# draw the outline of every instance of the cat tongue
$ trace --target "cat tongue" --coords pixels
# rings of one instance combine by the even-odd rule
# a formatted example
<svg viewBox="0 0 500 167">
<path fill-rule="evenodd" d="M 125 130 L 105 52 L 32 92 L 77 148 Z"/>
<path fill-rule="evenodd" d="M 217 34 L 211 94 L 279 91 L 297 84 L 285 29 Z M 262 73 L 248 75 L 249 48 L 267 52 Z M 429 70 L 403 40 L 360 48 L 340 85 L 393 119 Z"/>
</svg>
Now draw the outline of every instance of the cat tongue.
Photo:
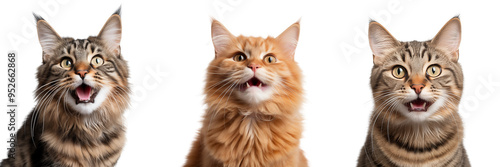
<svg viewBox="0 0 500 167">
<path fill-rule="evenodd" d="M 417 100 L 410 102 L 410 104 L 411 110 L 416 111 L 425 111 L 426 109 L 426 105 L 427 105 L 425 101 L 420 99 L 417 99 Z"/>
<path fill-rule="evenodd" d="M 76 88 L 76 93 L 80 101 L 85 101 L 90 100 L 91 94 L 91 87 L 86 85 L 82 85 Z"/>
</svg>

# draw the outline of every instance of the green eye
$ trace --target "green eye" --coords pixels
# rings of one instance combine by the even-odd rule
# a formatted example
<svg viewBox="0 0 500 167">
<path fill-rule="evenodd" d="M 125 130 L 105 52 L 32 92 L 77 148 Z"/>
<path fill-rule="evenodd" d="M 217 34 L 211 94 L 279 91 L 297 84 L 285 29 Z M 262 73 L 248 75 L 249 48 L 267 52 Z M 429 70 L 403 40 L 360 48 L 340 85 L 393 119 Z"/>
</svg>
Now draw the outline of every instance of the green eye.
<svg viewBox="0 0 500 167">
<path fill-rule="evenodd" d="M 72 68 L 73 64 L 72 65 L 72 60 L 68 58 L 64 58 L 60 63 L 61 67 L 68 70 L 68 69 Z"/>
<path fill-rule="evenodd" d="M 94 56 L 91 61 L 91 64 L 95 67 L 101 66 L 104 62 L 103 58 L 100 56 Z"/>
<path fill-rule="evenodd" d="M 276 63 L 277 59 L 272 55 L 267 55 L 264 57 L 264 61 L 268 63 Z"/>
<path fill-rule="evenodd" d="M 432 65 L 428 67 L 427 71 L 427 75 L 431 76 L 432 77 L 436 77 L 440 75 L 442 70 L 441 71 L 441 67 L 438 65 Z"/>
<path fill-rule="evenodd" d="M 240 62 L 245 60 L 248 58 L 243 54 L 235 54 L 237 55 L 233 56 L 233 60 L 237 62 Z"/>
<path fill-rule="evenodd" d="M 398 79 L 401 79 L 405 77 L 406 75 L 406 69 L 404 67 L 400 66 L 395 66 L 392 71 L 393 76 Z"/>
</svg>

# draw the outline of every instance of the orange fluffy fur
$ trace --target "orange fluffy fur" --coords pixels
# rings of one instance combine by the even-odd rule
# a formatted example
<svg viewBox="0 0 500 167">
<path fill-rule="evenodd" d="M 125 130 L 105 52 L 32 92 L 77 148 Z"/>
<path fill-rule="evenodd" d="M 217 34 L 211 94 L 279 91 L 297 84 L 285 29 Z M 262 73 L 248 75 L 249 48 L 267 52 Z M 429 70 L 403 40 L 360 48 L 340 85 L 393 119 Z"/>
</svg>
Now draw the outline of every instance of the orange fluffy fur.
<svg viewBox="0 0 500 167">
<path fill-rule="evenodd" d="M 299 111 L 302 101 L 302 90 L 300 70 L 293 58 L 296 44 L 298 37 L 299 23 L 295 23 L 276 38 L 247 37 L 243 36 L 234 37 L 217 21 L 212 21 L 212 28 L 216 57 L 209 65 L 205 89 L 207 109 L 204 118 L 203 125 L 188 157 L 185 167 L 212 167 L 216 166 L 233 167 L 239 166 L 252 167 L 307 167 L 307 161 L 299 147 L 302 130 L 302 117 Z M 249 103 L 235 92 L 240 91 L 238 84 L 244 83 L 238 72 L 246 68 L 251 63 L 261 65 L 263 69 L 267 70 L 274 79 L 267 82 L 273 90 L 272 96 L 268 99 L 259 103 Z M 243 62 L 235 62 L 232 58 L 236 53 L 248 53 L 248 59 Z M 279 62 L 271 64 L 264 62 L 261 55 L 270 54 L 274 55 Z M 221 43 L 220 38 L 215 31 L 223 32 L 226 41 Z"/>
</svg>

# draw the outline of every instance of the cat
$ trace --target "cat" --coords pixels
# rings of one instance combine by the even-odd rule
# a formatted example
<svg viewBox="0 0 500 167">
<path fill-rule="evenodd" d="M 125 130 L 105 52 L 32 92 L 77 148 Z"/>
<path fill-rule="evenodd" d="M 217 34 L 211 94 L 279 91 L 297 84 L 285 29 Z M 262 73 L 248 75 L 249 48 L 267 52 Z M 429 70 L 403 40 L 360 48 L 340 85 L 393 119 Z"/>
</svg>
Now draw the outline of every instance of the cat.
<svg viewBox="0 0 500 167">
<path fill-rule="evenodd" d="M 379 23 L 372 21 L 369 26 L 369 43 L 373 53 L 373 65 L 370 83 L 374 98 L 375 108 L 372 114 L 368 133 L 365 144 L 361 150 L 357 166 L 361 167 L 378 166 L 405 166 L 409 167 L 426 166 L 448 166 L 453 167 L 462 166 L 466 167 L 470 165 L 463 143 L 463 130 L 462 121 L 458 113 L 458 108 L 463 88 L 463 71 L 458 61 L 459 55 L 459 46 L 461 39 L 461 23 L 457 16 L 448 21 L 433 39 L 421 42 L 417 41 L 403 42 L 397 40 Z"/>
<path fill-rule="evenodd" d="M 196 140 L 193 145 L 186 162 L 185 167 L 237 167 L 241 166 L 250 167 L 307 167 L 307 161 L 299 145 L 302 129 L 302 117 L 299 111 L 303 98 L 302 93 L 301 72 L 297 64 L 294 60 L 295 50 L 298 40 L 300 27 L 299 22 L 295 23 L 275 38 L 270 37 L 264 38 L 258 37 L 234 36 L 218 21 L 212 19 L 212 36 L 215 52 L 215 57 L 208 67 L 205 89 L 207 109 L 203 121 L 203 125 Z"/>
<path fill-rule="evenodd" d="M 107 21 L 101 30 L 98 36 L 91 36 L 85 39 L 61 38 L 43 18 L 34 13 L 40 43 L 43 51 L 42 62 L 37 71 L 38 86 L 35 91 L 36 105 L 22 126 L 17 132 L 17 143 L 15 156 L 4 159 L 1 164 L 2 167 L 39 166 L 114 166 L 119 158 L 125 142 L 125 130 L 122 115 L 129 102 L 128 67 L 120 52 L 121 26 L 120 7 Z"/>
</svg>

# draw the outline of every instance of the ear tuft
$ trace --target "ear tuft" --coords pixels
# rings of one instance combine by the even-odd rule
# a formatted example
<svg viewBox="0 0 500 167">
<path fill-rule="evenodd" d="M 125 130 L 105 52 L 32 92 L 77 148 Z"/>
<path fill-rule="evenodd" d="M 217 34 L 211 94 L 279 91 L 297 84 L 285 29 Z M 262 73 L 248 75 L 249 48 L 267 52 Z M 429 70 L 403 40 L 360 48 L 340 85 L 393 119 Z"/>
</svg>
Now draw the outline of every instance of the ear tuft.
<svg viewBox="0 0 500 167">
<path fill-rule="evenodd" d="M 121 6 L 107 21 L 101 30 L 97 38 L 100 39 L 111 53 L 118 57 L 120 56 L 120 44 L 122 31 L 121 18 L 119 14 L 121 10 Z"/>
<path fill-rule="evenodd" d="M 114 16 L 114 14 L 122 16 L 121 15 L 121 4 L 120 6 L 113 14 Z"/>
<path fill-rule="evenodd" d="M 41 45 L 43 52 L 43 54 L 42 59 L 43 63 L 47 62 L 50 57 L 51 56 L 55 55 L 55 50 L 62 40 L 62 39 L 56 32 L 42 17 L 38 15 L 33 13 L 34 16 L 37 22 L 37 31 L 40 45 Z"/>
<path fill-rule="evenodd" d="M 216 56 L 224 50 L 230 45 L 234 38 L 234 36 L 218 21 L 212 18 L 212 23 L 211 27 L 212 39 L 215 51 Z"/>
<path fill-rule="evenodd" d="M 290 26 L 284 31 L 276 38 L 279 42 L 281 48 L 283 48 L 285 53 L 290 57 L 293 59 L 294 58 L 295 50 L 297 46 L 298 41 L 300 32 L 300 20 Z"/>
<path fill-rule="evenodd" d="M 438 33 L 431 41 L 432 44 L 439 50 L 443 51 L 446 55 L 450 56 L 450 60 L 457 62 L 459 57 L 459 47 L 461 40 L 461 26 L 460 19 L 456 16 L 449 20 L 442 28 Z"/>
<path fill-rule="evenodd" d="M 35 18 L 36 23 L 37 22 L 41 20 L 46 20 L 44 18 L 39 15 L 35 13 L 32 13 Z"/>
<path fill-rule="evenodd" d="M 400 44 L 400 42 L 393 37 L 382 25 L 375 21 L 371 21 L 369 27 L 368 33 L 370 46 L 373 53 L 373 61 L 375 64 L 379 64 L 383 63 L 384 58 L 395 50 Z"/>
</svg>

